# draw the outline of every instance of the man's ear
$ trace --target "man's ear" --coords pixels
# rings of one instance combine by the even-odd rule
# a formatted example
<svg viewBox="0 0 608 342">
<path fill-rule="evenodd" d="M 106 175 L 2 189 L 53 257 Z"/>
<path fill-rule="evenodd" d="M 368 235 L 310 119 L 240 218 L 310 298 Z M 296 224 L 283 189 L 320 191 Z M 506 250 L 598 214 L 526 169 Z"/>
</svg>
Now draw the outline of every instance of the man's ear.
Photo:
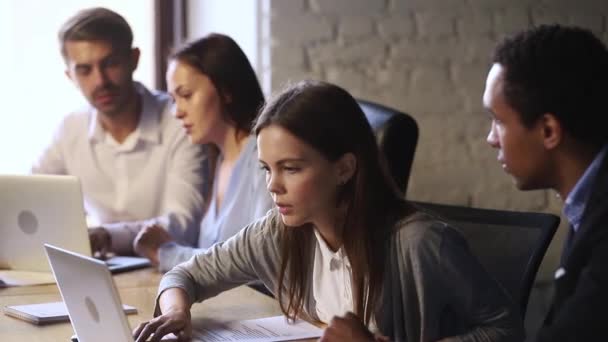
<svg viewBox="0 0 608 342">
<path fill-rule="evenodd" d="M 74 82 L 74 81 L 71 74 L 69 69 L 66 68 L 64 71 L 65 76 L 72 82 Z"/>
<path fill-rule="evenodd" d="M 225 104 L 231 104 L 232 102 L 232 96 L 230 92 L 228 92 L 224 91 L 223 93 L 222 91 L 223 99 Z"/>
<path fill-rule="evenodd" d="M 137 69 L 140 57 L 140 52 L 139 48 L 132 48 L 130 54 L 130 59 L 131 69 L 133 73 L 136 69 Z"/>
<path fill-rule="evenodd" d="M 344 154 L 336 163 L 337 178 L 340 184 L 342 185 L 348 182 L 353 176 L 357 168 L 357 163 L 356 158 L 354 154 L 349 152 Z"/>
<path fill-rule="evenodd" d="M 545 113 L 539 120 L 540 129 L 540 133 L 542 137 L 543 144 L 546 149 L 553 149 L 557 147 L 561 143 L 564 138 L 564 131 L 561 123 L 553 113 Z"/>
</svg>

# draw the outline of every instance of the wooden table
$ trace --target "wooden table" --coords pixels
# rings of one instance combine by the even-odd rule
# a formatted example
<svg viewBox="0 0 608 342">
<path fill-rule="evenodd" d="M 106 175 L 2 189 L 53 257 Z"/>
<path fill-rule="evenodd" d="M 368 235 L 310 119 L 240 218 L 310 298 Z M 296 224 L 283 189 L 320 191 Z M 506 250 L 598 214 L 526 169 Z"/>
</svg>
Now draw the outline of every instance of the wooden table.
<svg viewBox="0 0 608 342">
<path fill-rule="evenodd" d="M 282 314 L 278 304 L 274 299 L 245 286 L 241 286 L 221 294 L 202 303 L 194 305 L 192 309 L 193 325 L 203 322 L 207 319 L 220 320 L 239 320 L 268 317 Z M 134 306 L 138 309 L 138 314 L 128 316 L 129 324 L 133 327 L 152 317 L 157 288 L 161 275 L 151 269 L 146 269 L 115 275 L 114 279 L 123 303 Z M 27 341 L 32 342 L 67 341 L 74 334 L 70 322 L 39 326 L 7 316 L 2 313 L 0 317 L 0 342 Z M 0 306 L 39 303 L 55 301 L 60 301 L 61 297 L 55 285 L 36 286 L 0 289 Z"/>
<path fill-rule="evenodd" d="M 162 275 L 150 267 L 138 270 L 117 274 L 113 276 L 115 283 L 118 289 L 131 288 L 152 287 L 157 288 Z M 18 287 L 0 288 L 0 305 L 2 302 L 2 297 L 18 295 L 48 294 L 51 293 L 59 294 L 58 287 L 54 284 L 48 284 L 50 285 L 26 286 Z"/>
</svg>

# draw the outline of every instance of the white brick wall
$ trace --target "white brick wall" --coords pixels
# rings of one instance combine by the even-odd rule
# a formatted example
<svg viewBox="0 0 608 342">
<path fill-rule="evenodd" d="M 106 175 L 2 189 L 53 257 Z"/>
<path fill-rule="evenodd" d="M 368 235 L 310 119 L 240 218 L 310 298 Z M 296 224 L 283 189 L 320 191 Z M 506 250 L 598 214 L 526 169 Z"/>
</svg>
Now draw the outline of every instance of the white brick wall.
<svg viewBox="0 0 608 342">
<path fill-rule="evenodd" d="M 334 37 L 334 26 L 330 21 L 325 18 L 306 13 L 307 14 L 294 14 L 293 16 L 285 15 L 273 15 L 271 20 L 272 42 L 289 43 L 299 42 L 297 43 L 305 44 L 316 41 L 330 39 Z"/>
<path fill-rule="evenodd" d="M 391 13 L 385 18 L 377 23 L 379 29 L 379 33 L 381 37 L 390 41 L 406 38 L 412 38 L 415 32 L 415 26 L 412 13 L 396 14 Z"/>
<path fill-rule="evenodd" d="M 338 28 L 339 36 L 345 39 L 361 39 L 369 36 L 374 33 L 374 20 L 367 16 L 363 16 L 359 15 L 357 16 L 344 16 L 339 18 L 338 23 Z"/>
<path fill-rule="evenodd" d="M 409 198 L 510 209 L 533 209 L 560 213 L 560 202 L 537 201 L 539 197 L 525 193 L 520 195 L 516 190 L 503 191 L 512 186 L 509 176 L 504 175 L 495 161 L 495 152 L 484 143 L 488 122 L 481 107 L 481 99 L 491 51 L 500 37 L 533 24 L 558 22 L 588 27 L 606 40 L 608 36 L 608 1 L 602 0 L 456 0 L 270 0 L 272 90 L 276 91 L 288 80 L 296 81 L 300 78 L 318 78 L 339 84 L 357 96 L 380 102 L 411 114 L 420 124 L 419 146 L 411 176 Z M 456 167 L 459 183 L 448 179 L 453 175 L 439 172 L 446 161 L 455 162 L 467 161 Z M 497 169 L 490 178 L 483 178 L 489 168 Z M 448 183 L 456 187 L 459 191 L 445 191 Z M 439 170 L 435 174 L 427 169 Z"/>
<path fill-rule="evenodd" d="M 411 176 L 408 197 L 419 200 L 496 208 L 541 211 L 560 214 L 562 203 L 551 191 L 519 192 L 496 161 L 496 152 L 485 143 L 489 122 L 480 104 L 491 51 L 500 37 L 535 24 L 560 22 L 588 27 L 608 43 L 608 0 L 298 0 L 270 0 L 272 17 L 271 24 L 272 54 L 271 58 L 272 88 L 277 92 L 287 79 L 315 78 L 333 82 L 347 89 L 355 96 L 382 103 L 408 113 L 417 120 L 420 130 L 419 142 Z M 551 246 L 540 273 L 541 279 L 550 280 L 562 246 L 562 234 L 561 230 Z"/>
<path fill-rule="evenodd" d="M 386 0 L 311 0 L 311 6 L 310 6 L 315 13 L 325 14 L 330 13 L 341 15 L 350 15 L 354 14 L 361 15 L 370 15 L 383 13 L 386 5 Z"/>
</svg>

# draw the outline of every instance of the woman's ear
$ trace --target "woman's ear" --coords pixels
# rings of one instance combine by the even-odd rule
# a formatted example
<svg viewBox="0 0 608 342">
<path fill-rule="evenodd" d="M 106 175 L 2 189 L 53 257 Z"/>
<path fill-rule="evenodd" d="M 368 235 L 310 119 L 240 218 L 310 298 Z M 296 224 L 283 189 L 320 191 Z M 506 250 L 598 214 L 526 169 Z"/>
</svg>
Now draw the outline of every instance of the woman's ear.
<svg viewBox="0 0 608 342">
<path fill-rule="evenodd" d="M 349 152 L 344 154 L 336 163 L 337 178 L 340 185 L 344 185 L 352 178 L 355 173 L 357 166 L 357 162 L 356 158 L 354 154 Z"/>
</svg>

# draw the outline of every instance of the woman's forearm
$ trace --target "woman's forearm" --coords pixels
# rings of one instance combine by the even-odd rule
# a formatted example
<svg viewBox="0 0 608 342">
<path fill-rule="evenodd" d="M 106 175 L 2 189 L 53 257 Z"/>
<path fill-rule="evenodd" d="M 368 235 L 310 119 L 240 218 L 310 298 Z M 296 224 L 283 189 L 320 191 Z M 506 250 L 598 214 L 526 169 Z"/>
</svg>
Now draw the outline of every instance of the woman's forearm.
<svg viewBox="0 0 608 342">
<path fill-rule="evenodd" d="M 189 311 L 191 306 L 188 296 L 185 290 L 178 288 L 171 288 L 164 291 L 161 295 L 159 299 L 159 306 L 162 314 L 173 311 Z"/>
</svg>

